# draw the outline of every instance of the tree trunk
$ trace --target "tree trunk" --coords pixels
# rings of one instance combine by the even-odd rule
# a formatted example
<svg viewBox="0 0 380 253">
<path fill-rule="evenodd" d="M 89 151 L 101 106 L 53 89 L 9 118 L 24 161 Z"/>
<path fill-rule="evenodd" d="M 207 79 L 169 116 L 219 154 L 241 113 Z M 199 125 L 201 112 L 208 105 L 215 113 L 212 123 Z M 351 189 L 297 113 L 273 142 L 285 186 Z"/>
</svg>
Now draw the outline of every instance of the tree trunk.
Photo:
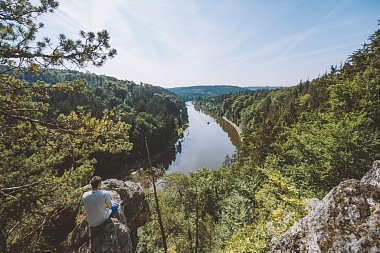
<svg viewBox="0 0 380 253">
<path fill-rule="evenodd" d="M 195 247 L 195 253 L 199 252 L 198 251 L 199 245 L 199 218 L 198 201 L 198 195 L 197 186 L 196 189 L 196 237 L 195 244 L 196 242 Z"/>
<path fill-rule="evenodd" d="M 167 246 L 165 233 L 163 224 L 160 210 L 159 205 L 158 197 L 155 183 L 155 176 L 153 173 L 152 178 L 153 185 L 156 210 L 158 218 L 162 240 L 163 242 L 164 252 L 167 253 Z M 145 141 L 148 159 L 151 170 L 152 168 L 152 166 L 147 140 L 145 137 Z"/>
<path fill-rule="evenodd" d="M 167 253 L 167 249 L 166 238 L 163 224 L 161 216 L 160 207 L 159 209 L 159 204 L 156 187 L 155 182 L 154 176 L 153 178 L 153 185 L 155 201 L 156 206 L 156 210 L 158 218 L 162 240 L 163 242 L 164 252 Z"/>
</svg>

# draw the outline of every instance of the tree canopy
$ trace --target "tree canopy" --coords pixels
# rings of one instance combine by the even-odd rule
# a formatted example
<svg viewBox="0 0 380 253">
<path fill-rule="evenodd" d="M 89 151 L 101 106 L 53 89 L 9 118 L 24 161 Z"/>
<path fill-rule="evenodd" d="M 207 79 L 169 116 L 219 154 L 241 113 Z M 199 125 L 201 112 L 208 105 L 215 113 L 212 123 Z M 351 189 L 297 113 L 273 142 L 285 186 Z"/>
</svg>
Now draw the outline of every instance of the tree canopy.
<svg viewBox="0 0 380 253">
<path fill-rule="evenodd" d="M 0 64 L 4 65 L 20 67 L 28 67 L 32 70 L 35 71 L 42 67 L 55 66 L 61 66 L 67 63 L 75 64 L 79 67 L 83 67 L 90 63 L 96 66 L 102 66 L 105 62 L 107 58 L 113 58 L 116 54 L 116 50 L 109 45 L 110 34 L 105 30 L 96 33 L 80 31 L 79 33 L 80 39 L 72 39 L 68 38 L 63 34 L 59 34 L 58 38 L 58 42 L 55 46 L 47 36 L 40 41 L 36 41 L 36 34 L 44 27 L 44 23 L 37 23 L 37 18 L 42 15 L 48 12 L 53 12 L 59 5 L 58 1 L 52 0 L 40 0 L 39 4 L 35 4 L 28 0 L 6 0 L 0 2 L 0 16 L 1 20 L 0 27 Z"/>
<path fill-rule="evenodd" d="M 62 83 L 48 84 L 41 81 L 30 83 L 18 79 L 18 75 L 27 67 L 35 73 L 40 69 L 50 66 L 62 66 L 66 64 L 73 64 L 82 67 L 89 63 L 99 66 L 103 65 L 106 59 L 113 57 L 117 52 L 110 47 L 108 31 L 93 33 L 80 31 L 81 40 L 72 40 L 61 34 L 57 46 L 53 45 L 48 37 L 36 42 L 37 32 L 43 28 L 43 24 L 37 22 L 37 17 L 47 12 L 53 12 L 58 6 L 58 1 L 42 0 L 38 3 L 26 0 L 0 1 L 0 63 L 3 71 L 0 77 L 0 217 L 0 245 L 2 252 L 40 252 L 46 250 L 54 250 L 52 239 L 46 231 L 47 225 L 69 207 L 66 203 L 78 200 L 76 189 L 83 185 L 92 173 L 94 161 L 91 156 L 95 151 L 100 151 L 113 153 L 130 150 L 132 146 L 129 140 L 128 132 L 131 126 L 121 120 L 120 116 L 106 111 L 99 117 L 95 117 L 82 107 L 72 108 L 71 112 L 64 112 L 58 107 L 51 106 L 51 100 L 57 92 L 67 93 L 76 92 L 85 92 L 87 88 L 83 81 L 74 81 Z"/>
</svg>

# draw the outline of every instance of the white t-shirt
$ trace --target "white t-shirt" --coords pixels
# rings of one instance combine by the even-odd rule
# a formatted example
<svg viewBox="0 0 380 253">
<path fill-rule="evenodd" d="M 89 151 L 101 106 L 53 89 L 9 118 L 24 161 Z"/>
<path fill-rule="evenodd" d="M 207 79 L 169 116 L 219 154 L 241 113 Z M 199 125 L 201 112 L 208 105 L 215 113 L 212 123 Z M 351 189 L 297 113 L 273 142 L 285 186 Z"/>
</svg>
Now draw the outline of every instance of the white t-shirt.
<svg viewBox="0 0 380 253">
<path fill-rule="evenodd" d="M 112 204 L 112 199 L 110 195 L 107 191 L 99 190 L 90 190 L 92 191 L 85 192 L 82 197 L 82 203 L 84 204 L 88 221 L 91 227 L 95 227 L 100 225 L 110 217 L 112 210 L 106 207 L 106 204 Z"/>
</svg>

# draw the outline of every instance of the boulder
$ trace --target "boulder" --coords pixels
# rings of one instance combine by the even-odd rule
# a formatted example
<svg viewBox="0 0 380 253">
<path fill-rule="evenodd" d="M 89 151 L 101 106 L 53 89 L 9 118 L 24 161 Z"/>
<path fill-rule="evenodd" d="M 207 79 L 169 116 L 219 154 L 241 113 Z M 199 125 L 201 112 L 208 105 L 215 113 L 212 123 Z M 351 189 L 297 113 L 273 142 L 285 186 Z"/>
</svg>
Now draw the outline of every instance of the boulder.
<svg viewBox="0 0 380 253">
<path fill-rule="evenodd" d="M 279 252 L 283 253 L 290 252 L 380 252 L 380 168 L 380 160 L 373 163 L 373 168 L 365 175 L 361 181 L 355 180 L 348 180 L 343 182 L 333 189 L 319 202 L 315 201 L 311 208 L 311 212 L 281 236 L 279 240 L 274 243 L 271 252 Z"/>
<path fill-rule="evenodd" d="M 304 208 L 308 213 L 312 212 L 318 205 L 320 203 L 319 199 L 315 198 L 311 198 L 305 205 Z"/>
<path fill-rule="evenodd" d="M 144 194 L 142 187 L 138 184 L 130 182 L 113 179 L 109 179 L 102 182 L 102 189 L 108 191 L 112 197 L 113 201 L 120 203 L 118 212 L 112 214 L 108 220 L 98 227 L 91 228 L 85 218 L 85 212 L 83 206 L 79 209 L 76 220 L 78 224 L 67 237 L 65 243 L 65 252 L 78 253 L 103 253 L 107 252 L 124 253 L 131 253 L 135 251 L 138 242 L 137 229 L 145 224 L 149 219 L 150 213 L 149 206 Z M 90 186 L 86 186 L 87 190 L 92 188 Z"/>
<path fill-rule="evenodd" d="M 372 169 L 368 172 L 366 174 L 361 180 L 362 185 L 363 184 L 376 186 L 380 188 L 380 160 L 373 162 L 373 164 Z"/>
<path fill-rule="evenodd" d="M 140 184 L 135 183 L 128 181 L 124 181 L 113 179 L 109 179 L 102 182 L 102 188 L 106 190 L 112 190 L 117 192 L 120 196 L 121 200 L 123 200 L 124 213 L 126 218 L 126 222 L 132 233 L 145 224 L 149 220 L 150 214 L 149 206 L 148 202 L 145 198 L 145 193 L 144 195 L 143 189 Z"/>
</svg>

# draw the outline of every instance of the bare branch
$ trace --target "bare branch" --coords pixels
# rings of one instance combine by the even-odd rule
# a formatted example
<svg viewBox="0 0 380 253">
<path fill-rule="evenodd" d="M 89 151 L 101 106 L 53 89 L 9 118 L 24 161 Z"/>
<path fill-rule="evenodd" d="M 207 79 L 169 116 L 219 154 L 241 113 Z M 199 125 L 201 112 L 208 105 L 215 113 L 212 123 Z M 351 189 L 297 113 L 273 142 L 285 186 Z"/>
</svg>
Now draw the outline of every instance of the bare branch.
<svg viewBox="0 0 380 253">
<path fill-rule="evenodd" d="M 36 182 L 24 185 L 12 187 L 5 188 L 1 188 L 0 191 L 5 194 L 9 193 L 13 193 L 17 192 L 26 188 L 29 188 L 36 185 L 40 184 L 42 181 L 43 180 L 39 180 Z"/>
<path fill-rule="evenodd" d="M 2 114 L 8 117 L 9 117 L 23 121 L 29 122 L 33 124 L 34 123 L 42 125 L 50 128 L 50 129 L 58 131 L 64 133 L 75 135 L 80 135 L 84 136 L 88 135 L 89 137 L 92 133 L 93 132 L 80 133 L 77 131 L 63 127 L 63 126 L 58 125 L 43 121 L 37 119 L 33 119 L 25 116 L 19 115 L 10 114 L 9 112 L 5 111 L 0 109 L 0 114 Z"/>
</svg>

